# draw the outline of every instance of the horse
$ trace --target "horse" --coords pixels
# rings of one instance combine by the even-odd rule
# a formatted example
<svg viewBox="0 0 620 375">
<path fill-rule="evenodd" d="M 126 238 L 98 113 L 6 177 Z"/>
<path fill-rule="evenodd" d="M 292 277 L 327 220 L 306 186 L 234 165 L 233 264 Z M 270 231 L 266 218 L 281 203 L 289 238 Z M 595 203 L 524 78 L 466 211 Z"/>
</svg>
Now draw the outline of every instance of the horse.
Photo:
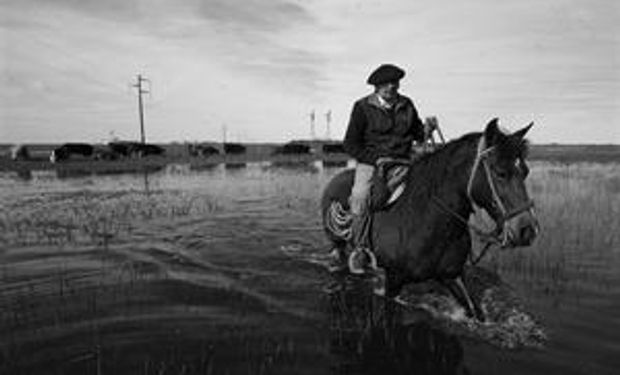
<svg viewBox="0 0 620 375">
<path fill-rule="evenodd" d="M 166 150 L 162 147 L 157 145 L 130 141 L 116 141 L 108 143 L 108 147 L 112 152 L 120 157 L 129 158 L 135 157 L 140 158 L 152 155 L 157 156 L 164 155 Z"/>
<path fill-rule="evenodd" d="M 511 134 L 504 133 L 498 126 L 498 119 L 494 118 L 486 126 L 483 132 L 470 133 L 448 143 L 434 151 L 422 156 L 411 165 L 405 177 L 406 186 L 400 197 L 389 206 L 373 211 L 369 238 L 379 267 L 385 269 L 385 296 L 389 299 L 397 298 L 405 284 L 435 280 L 446 286 L 470 317 L 485 320 L 480 306 L 472 300 L 462 280 L 465 265 L 472 252 L 471 227 L 467 220 L 474 209 L 484 209 L 497 226 L 493 234 L 485 233 L 505 248 L 531 245 L 540 230 L 533 205 L 524 182 L 529 172 L 525 159 L 528 147 L 524 137 L 533 123 Z M 338 253 L 344 257 L 350 237 L 349 199 L 355 170 L 347 169 L 334 176 L 325 187 L 321 200 L 321 210 L 324 231 Z"/>
</svg>

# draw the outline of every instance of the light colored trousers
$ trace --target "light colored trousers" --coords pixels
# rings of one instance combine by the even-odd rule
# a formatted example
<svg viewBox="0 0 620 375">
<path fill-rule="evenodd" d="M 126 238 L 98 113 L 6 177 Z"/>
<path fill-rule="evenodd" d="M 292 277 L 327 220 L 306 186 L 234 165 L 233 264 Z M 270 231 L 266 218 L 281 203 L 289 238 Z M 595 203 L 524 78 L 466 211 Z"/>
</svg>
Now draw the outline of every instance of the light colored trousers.
<svg viewBox="0 0 620 375">
<path fill-rule="evenodd" d="M 356 166 L 353 186 L 352 188 L 350 204 L 353 217 L 352 228 L 352 239 L 354 247 L 369 247 L 369 241 L 368 234 L 370 222 L 370 203 L 372 182 L 372 178 L 375 170 L 375 166 L 358 162 Z"/>
</svg>

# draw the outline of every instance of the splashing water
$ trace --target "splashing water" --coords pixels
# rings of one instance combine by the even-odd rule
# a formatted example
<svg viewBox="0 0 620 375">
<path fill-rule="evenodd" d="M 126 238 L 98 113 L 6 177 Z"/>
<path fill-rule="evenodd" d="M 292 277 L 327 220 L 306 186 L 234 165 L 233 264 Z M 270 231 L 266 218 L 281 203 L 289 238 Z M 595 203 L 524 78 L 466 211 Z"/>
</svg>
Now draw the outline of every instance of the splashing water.
<svg viewBox="0 0 620 375">
<path fill-rule="evenodd" d="M 425 310 L 442 323 L 446 328 L 464 336 L 480 339 L 501 348 L 512 349 L 528 347 L 539 348 L 543 347 L 548 339 L 545 330 L 525 308 L 519 300 L 510 286 L 500 282 L 496 285 L 467 285 L 470 290 L 476 289 L 480 291 L 480 295 L 473 294 L 472 298 L 478 301 L 486 318 L 484 322 L 468 317 L 465 310 L 452 296 L 441 291 L 436 290 L 420 295 L 406 295 L 400 298 L 406 306 Z M 481 269 L 473 272 L 489 272 Z"/>
<path fill-rule="evenodd" d="M 450 295 L 444 290 L 435 287 L 421 293 L 406 290 L 394 301 L 407 309 L 423 310 L 429 313 L 434 319 L 448 330 L 463 336 L 481 340 L 505 349 L 530 348 L 543 348 L 547 340 L 547 335 L 544 329 L 531 314 L 527 312 L 514 291 L 510 286 L 502 282 L 499 276 L 486 269 L 478 267 L 473 267 L 466 270 L 465 281 L 474 299 L 479 302 L 486 318 L 486 322 L 481 322 L 467 316 L 465 309 Z M 326 268 L 328 261 L 327 253 L 321 254 L 305 249 L 301 244 L 281 245 L 280 250 L 289 256 L 297 258 Z M 380 297 L 384 297 L 384 276 L 381 271 L 369 284 L 374 290 L 374 294 Z M 336 288 L 333 283 L 324 290 L 330 294 Z"/>
</svg>

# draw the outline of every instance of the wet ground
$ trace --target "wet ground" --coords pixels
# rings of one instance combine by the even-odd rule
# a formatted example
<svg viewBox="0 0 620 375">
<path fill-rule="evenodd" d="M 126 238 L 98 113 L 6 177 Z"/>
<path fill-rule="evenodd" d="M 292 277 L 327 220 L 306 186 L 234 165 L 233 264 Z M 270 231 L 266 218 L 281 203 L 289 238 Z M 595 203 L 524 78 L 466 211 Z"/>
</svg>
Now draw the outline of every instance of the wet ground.
<svg viewBox="0 0 620 375">
<path fill-rule="evenodd" d="M 620 365 L 620 286 L 617 226 L 619 190 L 607 167 L 599 190 L 582 204 L 580 181 L 596 177 L 600 167 L 557 168 L 541 164 L 532 166 L 532 196 L 539 202 L 544 233 L 533 247 L 490 256 L 481 269 L 470 269 L 467 283 L 478 285 L 477 298 L 484 303 L 492 319 L 485 326 L 470 321 L 450 298 L 431 285 L 408 288 L 400 303 L 387 302 L 375 293 L 372 281 L 333 278 L 324 267 L 328 245 L 321 228 L 318 204 L 321 189 L 338 169 L 254 165 L 196 171 L 176 167 L 148 175 L 90 176 L 60 179 L 50 171 L 32 174 L 26 181 L 13 174 L 0 175 L 0 373 L 15 374 L 376 374 L 380 373 L 463 374 L 612 374 Z M 576 215 L 564 211 L 569 204 L 575 204 Z M 560 188 L 567 200 L 560 200 L 554 190 Z M 596 211 L 590 218 L 585 209 Z"/>
</svg>

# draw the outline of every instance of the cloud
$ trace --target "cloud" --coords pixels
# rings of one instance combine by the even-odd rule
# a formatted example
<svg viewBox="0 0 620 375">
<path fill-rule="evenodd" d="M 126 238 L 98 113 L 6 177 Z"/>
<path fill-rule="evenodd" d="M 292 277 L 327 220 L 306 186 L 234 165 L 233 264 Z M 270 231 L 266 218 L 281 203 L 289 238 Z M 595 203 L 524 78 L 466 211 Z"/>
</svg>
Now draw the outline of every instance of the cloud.
<svg viewBox="0 0 620 375">
<path fill-rule="evenodd" d="M 312 18 L 306 10 L 297 4 L 281 0 L 268 1 L 258 0 L 198 0 L 197 8 L 201 17 L 217 23 L 226 27 L 230 30 L 247 30 L 251 32 L 277 32 L 285 30 L 296 24 L 313 22 Z"/>
<path fill-rule="evenodd" d="M 533 131 L 552 141 L 554 136 L 574 140 L 588 139 L 607 140 L 618 119 L 620 35 L 616 2 L 597 0 L 524 0 L 517 2 L 474 0 L 458 4 L 451 1 L 359 0 L 5 0 L 0 3 L 0 28 L 3 57 L 0 61 L 0 102 L 5 109 L 0 120 L 5 124 L 26 124 L 32 137 L 107 134 L 110 128 L 135 127 L 135 92 L 129 87 L 137 72 L 146 74 L 153 81 L 153 94 L 147 101 L 149 128 L 161 139 L 178 139 L 181 133 L 187 137 L 220 137 L 222 122 L 255 140 L 277 139 L 307 135 L 308 112 L 333 110 L 332 134 L 343 134 L 352 102 L 370 90 L 364 81 L 368 73 L 381 62 L 401 64 L 409 73 L 403 83 L 403 92 L 413 97 L 423 115 L 438 115 L 450 136 L 476 129 L 492 116 L 513 117 L 520 123 L 543 117 L 546 125 Z M 565 131 L 568 122 L 578 131 L 582 122 L 602 124 L 587 134 Z M 11 136 L 29 136 L 11 128 Z"/>
</svg>

